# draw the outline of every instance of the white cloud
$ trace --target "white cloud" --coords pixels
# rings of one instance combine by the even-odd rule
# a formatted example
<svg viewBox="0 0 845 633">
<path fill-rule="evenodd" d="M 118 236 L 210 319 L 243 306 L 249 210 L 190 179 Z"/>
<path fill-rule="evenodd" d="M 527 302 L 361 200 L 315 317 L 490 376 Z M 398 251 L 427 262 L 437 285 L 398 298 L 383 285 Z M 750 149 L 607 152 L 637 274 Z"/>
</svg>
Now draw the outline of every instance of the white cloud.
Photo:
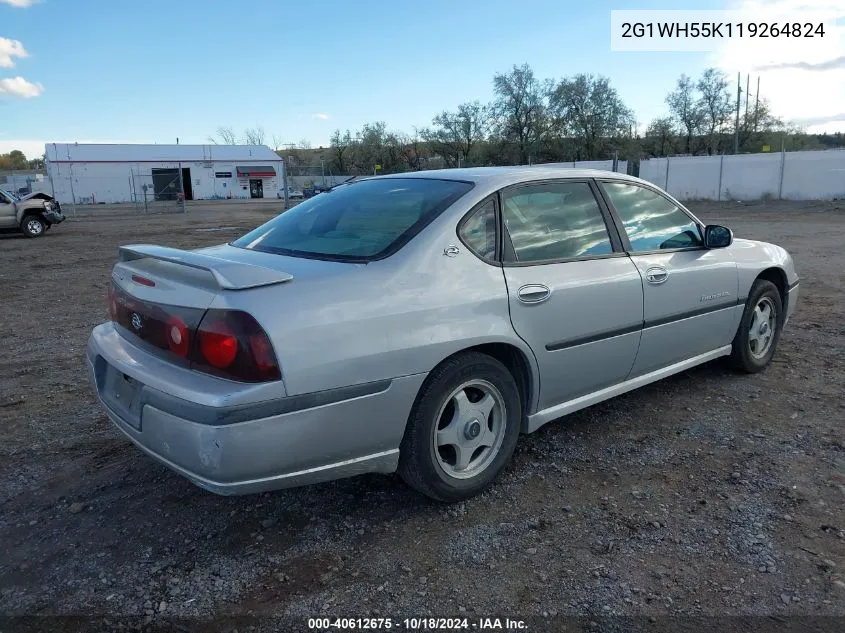
<svg viewBox="0 0 845 633">
<path fill-rule="evenodd" d="M 18 76 L 17 77 L 0 79 L 0 94 L 9 94 L 25 98 L 37 97 L 43 93 L 44 89 L 43 85 L 39 83 L 32 83 L 22 77 Z"/>
<path fill-rule="evenodd" d="M 5 68 L 12 68 L 15 63 L 13 57 L 24 58 L 29 55 L 20 41 L 6 38 L 0 36 L 0 67 Z"/>
<path fill-rule="evenodd" d="M 45 150 L 45 142 L 33 140 L 4 140 L 0 139 L 0 154 L 4 154 L 16 149 L 22 151 L 27 158 L 31 159 L 42 156 Z"/>
<path fill-rule="evenodd" d="M 21 8 L 26 8 L 35 4 L 40 0 L 0 0 L 0 3 L 8 4 L 14 7 Z"/>
<path fill-rule="evenodd" d="M 842 24 L 845 13 L 845 3 L 840 0 L 739 0 L 728 8 L 745 12 L 748 16 L 747 21 L 774 23 L 796 22 L 799 15 L 801 23 L 824 21 L 824 37 L 801 38 L 785 37 L 732 39 L 712 55 L 711 63 L 728 73 L 732 92 L 736 95 L 736 77 L 738 72 L 742 74 L 742 89 L 745 90 L 746 74 L 751 73 L 751 99 L 755 98 L 758 75 L 760 79 L 760 96 L 768 99 L 775 114 L 787 120 L 803 123 L 812 132 L 841 130 L 841 109 L 845 101 L 845 64 L 842 57 L 845 52 L 845 28 Z"/>
<path fill-rule="evenodd" d="M 322 113 L 316 113 L 312 115 L 312 118 L 322 120 L 327 120 L 330 118 L 328 114 Z"/>
</svg>

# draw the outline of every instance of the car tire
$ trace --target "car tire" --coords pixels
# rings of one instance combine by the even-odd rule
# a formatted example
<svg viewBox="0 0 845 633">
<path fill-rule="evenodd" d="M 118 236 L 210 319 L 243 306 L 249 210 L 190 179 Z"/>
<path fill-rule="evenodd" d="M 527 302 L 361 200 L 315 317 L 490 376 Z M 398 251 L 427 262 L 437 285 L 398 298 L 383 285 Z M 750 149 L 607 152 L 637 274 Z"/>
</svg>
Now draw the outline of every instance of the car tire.
<svg viewBox="0 0 845 633">
<path fill-rule="evenodd" d="M 494 358 L 478 352 L 465 352 L 448 359 L 432 371 L 421 388 L 410 415 L 400 449 L 399 474 L 410 487 L 435 500 L 446 502 L 457 502 L 477 495 L 491 484 L 503 470 L 513 454 L 520 432 L 522 413 L 520 394 L 514 378 L 505 366 Z"/>
<path fill-rule="evenodd" d="M 34 215 L 29 215 L 24 218 L 21 224 L 21 230 L 24 235 L 29 238 L 41 237 L 45 232 L 46 228 L 46 224 L 44 220 L 38 216 Z"/>
<path fill-rule="evenodd" d="M 729 358 L 730 365 L 737 370 L 749 373 L 756 373 L 764 369 L 773 357 L 783 325 L 784 317 L 781 297 L 777 287 L 768 280 L 758 279 L 754 283 L 749 294 L 738 330 L 732 344 L 732 352 Z"/>
</svg>

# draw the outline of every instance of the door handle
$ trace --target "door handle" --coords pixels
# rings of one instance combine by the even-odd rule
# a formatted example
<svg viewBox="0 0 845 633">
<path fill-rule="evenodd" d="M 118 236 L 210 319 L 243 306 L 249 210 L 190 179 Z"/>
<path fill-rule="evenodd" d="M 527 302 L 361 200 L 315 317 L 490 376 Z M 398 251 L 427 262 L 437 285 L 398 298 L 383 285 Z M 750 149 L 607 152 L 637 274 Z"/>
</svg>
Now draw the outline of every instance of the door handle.
<svg viewBox="0 0 845 633">
<path fill-rule="evenodd" d="M 551 291 L 547 286 L 540 284 L 529 284 L 520 287 L 517 291 L 517 297 L 520 302 L 527 304 L 535 304 L 540 303 L 548 299 L 551 295 Z"/>
<path fill-rule="evenodd" d="M 646 280 L 652 284 L 662 284 L 668 280 L 669 274 L 665 268 L 661 266 L 655 266 L 647 269 L 646 272 Z"/>
</svg>

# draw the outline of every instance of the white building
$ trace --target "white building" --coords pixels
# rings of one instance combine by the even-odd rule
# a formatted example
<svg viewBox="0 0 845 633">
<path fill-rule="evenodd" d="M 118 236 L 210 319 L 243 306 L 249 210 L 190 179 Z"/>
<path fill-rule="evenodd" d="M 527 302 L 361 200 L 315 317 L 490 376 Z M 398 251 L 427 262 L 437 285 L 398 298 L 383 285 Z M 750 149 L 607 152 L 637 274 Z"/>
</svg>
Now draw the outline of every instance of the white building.
<svg viewBox="0 0 845 633">
<path fill-rule="evenodd" d="M 233 145 L 200 145 L 72 144 L 50 143 L 46 145 L 46 167 L 53 194 L 62 203 L 83 204 L 137 202 L 147 200 L 177 199 L 180 190 L 184 192 L 185 199 L 272 198 L 283 196 L 285 175 L 283 160 L 267 146 Z"/>
</svg>

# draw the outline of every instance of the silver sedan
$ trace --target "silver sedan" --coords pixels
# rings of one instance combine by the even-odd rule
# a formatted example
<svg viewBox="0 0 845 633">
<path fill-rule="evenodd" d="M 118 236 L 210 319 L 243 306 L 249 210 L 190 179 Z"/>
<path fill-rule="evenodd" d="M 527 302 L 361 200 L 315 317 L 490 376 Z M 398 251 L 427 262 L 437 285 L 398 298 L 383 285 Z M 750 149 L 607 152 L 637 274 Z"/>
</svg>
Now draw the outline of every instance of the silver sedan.
<svg viewBox="0 0 845 633">
<path fill-rule="evenodd" d="M 758 372 L 768 365 L 798 297 L 798 280 L 790 254 L 776 245 L 735 238 L 727 227 L 701 224 L 682 204 L 648 182 L 615 173 L 534 167 L 443 170 L 372 178 L 345 184 L 301 204 L 228 244 L 191 251 L 148 245 L 121 246 L 109 296 L 111 320 L 93 329 L 86 355 L 95 388 L 113 424 L 143 451 L 204 488 L 220 494 L 252 493 L 372 472 L 398 472 L 409 485 L 432 498 L 451 502 L 475 495 L 493 482 L 512 456 L 518 437 L 569 413 L 722 356 L 743 372 Z"/>
</svg>

